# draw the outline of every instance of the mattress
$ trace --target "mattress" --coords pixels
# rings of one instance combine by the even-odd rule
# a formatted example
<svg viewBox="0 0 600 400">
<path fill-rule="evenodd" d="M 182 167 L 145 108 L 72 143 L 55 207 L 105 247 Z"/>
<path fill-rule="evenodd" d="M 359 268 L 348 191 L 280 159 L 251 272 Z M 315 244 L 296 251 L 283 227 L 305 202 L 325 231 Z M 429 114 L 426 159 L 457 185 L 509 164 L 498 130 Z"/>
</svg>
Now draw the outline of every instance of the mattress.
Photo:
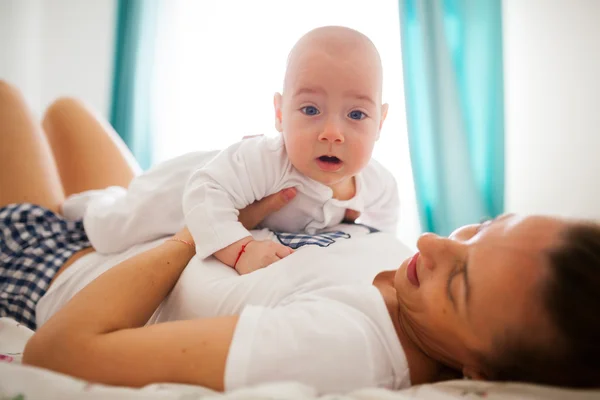
<svg viewBox="0 0 600 400">
<path fill-rule="evenodd" d="M 33 332 L 9 318 L 0 318 L 0 399 L 20 400 L 85 399 L 173 399 L 183 400 L 208 399 L 234 399 L 238 400 L 255 399 L 291 399 L 367 400 L 382 399 L 387 400 L 420 399 L 445 400 L 454 399 L 495 399 L 499 400 L 534 399 L 563 399 L 582 400 L 600 399 L 600 390 L 592 390 L 582 391 L 523 384 L 482 382 L 459 380 L 417 386 L 401 391 L 367 388 L 349 393 L 336 395 L 319 395 L 313 388 L 294 382 L 267 384 L 225 393 L 220 393 L 198 386 L 161 383 L 149 385 L 138 389 L 95 384 L 61 374 L 21 364 L 21 357 L 25 344 Z"/>
</svg>

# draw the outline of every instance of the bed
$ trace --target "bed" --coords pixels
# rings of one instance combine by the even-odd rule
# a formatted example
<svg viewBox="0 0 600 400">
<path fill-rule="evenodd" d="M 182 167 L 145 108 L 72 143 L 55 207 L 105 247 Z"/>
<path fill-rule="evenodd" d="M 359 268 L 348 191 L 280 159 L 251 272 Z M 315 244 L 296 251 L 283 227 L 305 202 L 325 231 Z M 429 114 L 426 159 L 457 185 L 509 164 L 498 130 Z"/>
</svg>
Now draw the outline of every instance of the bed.
<svg viewBox="0 0 600 400">
<path fill-rule="evenodd" d="M 575 400 L 600 399 L 600 390 L 584 391 L 561 389 L 534 385 L 490 383 L 460 380 L 428 385 L 422 385 L 396 392 L 380 389 L 367 388 L 342 395 L 319 396 L 314 389 L 294 382 L 263 385 L 223 394 L 198 386 L 170 384 L 154 384 L 138 389 L 94 384 L 64 375 L 20 364 L 25 343 L 34 332 L 8 318 L 0 318 L 0 399 L 5 400 L 99 399 L 116 398 L 125 400 L 134 399 L 173 399 L 184 400 L 207 399 L 347 399 L 363 400 L 382 399 L 432 399 L 436 400 L 457 399 L 571 399 Z"/>
</svg>

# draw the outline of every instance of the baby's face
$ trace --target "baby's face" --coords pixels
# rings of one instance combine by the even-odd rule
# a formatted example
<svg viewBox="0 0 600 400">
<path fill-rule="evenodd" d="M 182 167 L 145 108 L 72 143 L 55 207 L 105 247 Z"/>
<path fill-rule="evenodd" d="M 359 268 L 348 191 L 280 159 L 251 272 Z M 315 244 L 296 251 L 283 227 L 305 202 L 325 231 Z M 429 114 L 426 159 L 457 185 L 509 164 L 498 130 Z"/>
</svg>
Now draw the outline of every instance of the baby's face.
<svg viewBox="0 0 600 400">
<path fill-rule="evenodd" d="M 278 129 L 283 135 L 288 156 L 295 168 L 305 175 L 332 188 L 345 183 L 362 170 L 369 161 L 387 111 L 387 105 L 381 105 L 381 73 L 379 59 L 372 56 L 368 50 L 350 50 L 335 54 L 317 46 L 302 52 L 290 61 L 283 96 L 276 94 L 275 99 L 276 123 Z"/>
</svg>

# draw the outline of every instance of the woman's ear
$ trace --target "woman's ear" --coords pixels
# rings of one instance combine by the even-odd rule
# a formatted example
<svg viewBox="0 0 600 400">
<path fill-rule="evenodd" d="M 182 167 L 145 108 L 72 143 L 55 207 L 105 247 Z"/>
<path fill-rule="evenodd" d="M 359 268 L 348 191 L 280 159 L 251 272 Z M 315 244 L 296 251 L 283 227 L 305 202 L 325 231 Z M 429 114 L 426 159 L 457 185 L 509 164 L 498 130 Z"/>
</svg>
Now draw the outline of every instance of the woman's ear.
<svg viewBox="0 0 600 400">
<path fill-rule="evenodd" d="M 463 372 L 463 376 L 467 379 L 478 380 L 483 380 L 481 381 L 487 380 L 487 376 L 481 370 L 468 366 L 464 366 L 462 372 Z"/>
<path fill-rule="evenodd" d="M 275 93 L 274 97 L 274 101 L 275 123 L 275 127 L 277 131 L 281 133 L 283 132 L 282 123 L 282 95 L 279 93 Z"/>
</svg>

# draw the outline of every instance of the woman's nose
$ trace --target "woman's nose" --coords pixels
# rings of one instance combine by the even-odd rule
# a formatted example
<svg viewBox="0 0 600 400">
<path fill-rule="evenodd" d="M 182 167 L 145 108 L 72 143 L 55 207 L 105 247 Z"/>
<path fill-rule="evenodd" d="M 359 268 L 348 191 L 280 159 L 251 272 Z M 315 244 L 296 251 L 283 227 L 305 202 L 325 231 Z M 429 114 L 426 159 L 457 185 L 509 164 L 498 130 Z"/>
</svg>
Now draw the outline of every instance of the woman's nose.
<svg viewBox="0 0 600 400">
<path fill-rule="evenodd" d="M 330 118 L 326 123 L 323 130 L 319 136 L 319 141 L 327 142 L 336 143 L 340 144 L 344 142 L 344 136 L 339 122 L 334 118 Z"/>
<path fill-rule="evenodd" d="M 426 267 L 433 270 L 436 266 L 443 265 L 453 265 L 453 262 L 444 262 L 453 259 L 460 258 L 461 247 L 461 243 L 450 238 L 444 237 L 431 233 L 423 233 L 417 241 L 417 247 L 420 253 L 423 264 Z"/>
<path fill-rule="evenodd" d="M 419 251 L 422 257 L 429 258 L 435 258 L 437 252 L 439 252 L 441 244 L 441 237 L 433 233 L 423 233 L 418 239 L 416 244 Z"/>
</svg>

